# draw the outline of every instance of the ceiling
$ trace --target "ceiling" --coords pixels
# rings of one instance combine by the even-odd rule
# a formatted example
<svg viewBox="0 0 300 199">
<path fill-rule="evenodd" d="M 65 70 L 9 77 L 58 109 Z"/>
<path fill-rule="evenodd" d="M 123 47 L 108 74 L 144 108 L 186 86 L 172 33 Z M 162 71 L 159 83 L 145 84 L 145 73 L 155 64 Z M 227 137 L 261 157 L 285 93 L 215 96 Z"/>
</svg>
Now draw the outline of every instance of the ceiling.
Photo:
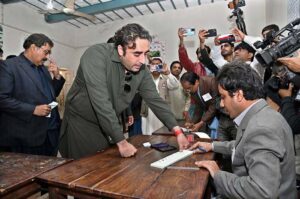
<svg viewBox="0 0 300 199">
<path fill-rule="evenodd" d="M 65 13 L 51 14 L 43 14 L 47 23 L 51 23 L 64 22 L 72 25 L 78 28 L 97 25 L 118 20 L 122 20 L 132 18 L 139 16 L 153 14 L 170 10 L 183 9 L 196 6 L 201 6 L 202 4 L 213 3 L 219 1 L 225 1 L 223 0 L 75 0 L 75 10 L 88 14 L 94 15 L 97 18 L 93 21 L 90 21 L 84 18 L 66 14 Z M 47 10 L 46 5 L 51 0 L 0 0 L 3 4 L 10 3 L 22 3 L 27 5 L 38 12 L 41 10 Z M 54 10 L 60 11 L 64 8 L 65 0 L 52 0 L 54 8 Z"/>
</svg>

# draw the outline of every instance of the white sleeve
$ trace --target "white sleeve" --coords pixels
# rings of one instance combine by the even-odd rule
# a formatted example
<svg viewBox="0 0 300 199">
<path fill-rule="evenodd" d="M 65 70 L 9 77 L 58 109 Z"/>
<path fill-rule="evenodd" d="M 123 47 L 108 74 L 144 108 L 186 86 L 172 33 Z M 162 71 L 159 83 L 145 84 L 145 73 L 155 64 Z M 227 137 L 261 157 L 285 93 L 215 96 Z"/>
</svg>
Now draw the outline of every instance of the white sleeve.
<svg viewBox="0 0 300 199">
<path fill-rule="evenodd" d="M 211 49 L 211 58 L 215 65 L 219 68 L 221 68 L 223 65 L 228 63 L 221 54 L 221 51 L 220 46 L 213 46 Z"/>
<path fill-rule="evenodd" d="M 173 90 L 178 88 L 180 83 L 180 82 L 175 76 L 170 73 L 168 76 L 167 82 L 167 86 L 169 90 Z"/>
<path fill-rule="evenodd" d="M 258 61 L 255 56 L 256 54 L 254 55 L 254 59 L 251 63 L 250 66 L 255 70 L 256 70 L 262 79 L 263 81 L 264 77 L 265 69 Z M 256 51 L 256 53 L 258 53 L 262 51 L 262 49 L 256 49 L 253 44 L 258 41 L 262 41 L 263 40 L 259 37 L 257 37 L 245 35 L 244 42 L 245 42 L 252 46 Z"/>
<path fill-rule="evenodd" d="M 257 37 L 246 35 L 245 34 L 244 41 L 245 42 L 250 45 L 251 45 L 252 49 L 253 48 L 258 52 L 262 51 L 260 50 L 262 49 L 256 49 L 254 45 L 254 43 L 258 41 L 262 41 L 262 38 L 261 37 Z"/>
</svg>

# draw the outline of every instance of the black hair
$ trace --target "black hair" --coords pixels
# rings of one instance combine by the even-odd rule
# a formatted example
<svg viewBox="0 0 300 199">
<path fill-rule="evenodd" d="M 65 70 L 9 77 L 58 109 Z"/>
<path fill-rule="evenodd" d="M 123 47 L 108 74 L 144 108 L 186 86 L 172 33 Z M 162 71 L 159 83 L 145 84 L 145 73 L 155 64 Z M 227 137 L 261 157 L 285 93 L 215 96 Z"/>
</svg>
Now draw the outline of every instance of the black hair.
<svg viewBox="0 0 300 199">
<path fill-rule="evenodd" d="M 110 37 L 107 41 L 106 43 L 115 43 L 114 37 Z"/>
<path fill-rule="evenodd" d="M 162 59 L 159 57 L 152 57 L 150 62 L 152 63 L 152 61 L 157 60 L 161 61 L 159 62 L 162 63 Z"/>
<path fill-rule="evenodd" d="M 173 61 L 170 66 L 170 70 L 172 70 L 172 69 L 175 64 L 179 64 L 181 68 L 182 71 L 183 68 L 180 62 L 178 61 Z"/>
<path fill-rule="evenodd" d="M 18 56 L 15 55 L 9 55 L 5 58 L 7 59 L 5 60 L 10 59 Z"/>
<path fill-rule="evenodd" d="M 255 53 L 256 53 L 256 50 L 251 46 L 247 43 L 243 41 L 241 43 L 237 45 L 234 49 L 234 51 L 241 49 L 244 49 L 248 51 L 248 52 L 253 54 L 252 59 L 251 57 L 251 61 L 253 61 Z"/>
<path fill-rule="evenodd" d="M 3 53 L 3 51 L 1 47 L 0 49 L 0 55 L 4 54 Z"/>
<path fill-rule="evenodd" d="M 230 42 L 224 42 L 230 45 L 232 47 L 234 47 L 234 43 Z"/>
<path fill-rule="evenodd" d="M 263 98 L 265 97 L 265 95 L 262 82 L 260 77 L 257 72 L 253 69 L 252 69 L 250 65 L 245 63 L 245 62 L 237 60 L 236 60 L 229 63 L 225 64 L 219 72 L 216 79 L 218 83 L 224 90 L 228 91 L 230 96 L 233 96 L 236 91 L 241 90 L 243 91 L 244 96 L 246 100 L 253 100 Z"/>
<path fill-rule="evenodd" d="M 196 73 L 192 72 L 186 72 L 181 76 L 180 81 L 183 82 L 188 82 L 192 85 L 195 85 L 196 80 L 199 80 L 199 77 Z"/>
<path fill-rule="evenodd" d="M 130 24 L 128 24 L 124 26 L 115 33 L 114 38 L 115 47 L 117 48 L 120 44 L 123 48 L 124 52 L 126 52 L 126 47 L 131 48 L 129 49 L 134 49 L 136 48 L 136 44 L 135 42 L 137 38 L 149 40 L 147 41 L 151 42 L 152 40 L 152 39 L 148 31 L 144 29 L 141 25 L 134 23 Z"/>
<path fill-rule="evenodd" d="M 274 30 L 276 32 L 280 31 L 279 30 L 279 26 L 275 24 L 271 24 L 266 26 L 262 29 L 261 35 L 262 34 L 264 33 L 262 32 Z"/>
<path fill-rule="evenodd" d="M 211 50 L 211 48 L 209 46 L 205 45 L 205 48 L 208 54 L 210 54 Z M 196 53 L 198 56 L 198 52 L 202 49 L 199 48 L 201 47 L 197 48 Z"/>
<path fill-rule="evenodd" d="M 47 44 L 51 47 L 55 46 L 54 45 L 51 39 L 49 39 L 46 35 L 37 33 L 31 35 L 24 41 L 23 46 L 23 48 L 26 50 L 27 49 L 33 44 L 38 47 L 39 47 L 43 46 Z"/>
</svg>

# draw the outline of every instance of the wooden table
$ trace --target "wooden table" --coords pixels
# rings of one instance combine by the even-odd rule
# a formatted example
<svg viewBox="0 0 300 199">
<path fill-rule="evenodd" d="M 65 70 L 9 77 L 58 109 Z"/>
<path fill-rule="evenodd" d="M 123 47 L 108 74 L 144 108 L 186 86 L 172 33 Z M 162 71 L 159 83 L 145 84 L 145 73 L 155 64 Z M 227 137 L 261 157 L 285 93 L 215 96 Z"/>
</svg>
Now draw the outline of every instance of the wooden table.
<svg viewBox="0 0 300 199">
<path fill-rule="evenodd" d="M 26 154 L 10 153 L 2 152 L 4 153 L 0 153 L 0 198 L 10 198 L 14 199 L 21 198 L 25 198 L 39 191 L 41 186 L 37 184 L 34 179 L 36 176 L 41 174 L 44 172 L 70 161 L 62 158 L 44 156 L 30 155 Z"/>
<path fill-rule="evenodd" d="M 121 158 L 117 147 L 113 147 L 88 157 L 73 161 L 67 164 L 38 176 L 37 180 L 48 187 L 49 193 L 49 197 L 54 199 L 65 198 L 66 195 L 72 195 L 79 198 L 97 198 L 101 197 L 110 198 L 151 198 L 155 199 L 164 198 L 181 198 L 185 199 L 200 198 L 204 198 L 209 178 L 209 173 L 206 169 L 194 170 L 188 170 L 160 169 L 149 167 L 151 163 L 175 152 L 176 151 L 164 152 L 160 152 L 154 149 L 143 147 L 142 143 L 147 142 L 155 143 L 166 142 L 177 147 L 176 137 L 172 136 L 153 136 L 139 135 L 132 137 L 129 141 L 139 150 L 135 157 L 127 158 Z M 210 152 L 205 154 L 195 154 L 173 165 L 182 166 L 195 167 L 194 162 L 198 160 L 212 160 L 215 154 Z"/>
</svg>

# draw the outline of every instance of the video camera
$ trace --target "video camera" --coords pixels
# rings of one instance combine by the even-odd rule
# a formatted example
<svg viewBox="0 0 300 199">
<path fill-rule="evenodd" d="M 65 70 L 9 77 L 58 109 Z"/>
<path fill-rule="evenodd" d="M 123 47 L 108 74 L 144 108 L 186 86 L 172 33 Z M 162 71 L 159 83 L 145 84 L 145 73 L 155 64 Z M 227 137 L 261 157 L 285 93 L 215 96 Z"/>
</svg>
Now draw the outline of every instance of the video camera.
<svg viewBox="0 0 300 199">
<path fill-rule="evenodd" d="M 272 68 L 273 75 L 268 81 L 268 87 L 275 91 L 277 91 L 280 89 L 288 89 L 289 87 L 289 83 L 293 81 L 291 81 L 295 76 L 295 74 L 290 71 L 284 66 L 279 63 L 275 63 Z"/>
<path fill-rule="evenodd" d="M 257 53 L 255 57 L 258 61 L 258 62 L 264 66 L 271 66 L 278 58 L 287 56 L 294 52 L 298 49 L 300 48 L 300 29 L 293 28 L 296 26 L 300 23 L 300 18 L 298 18 L 287 25 L 276 33 L 272 32 L 268 34 L 266 38 L 262 42 L 260 41 L 255 42 L 254 45 L 257 49 L 259 48 L 263 49 L 263 51 L 259 53 Z M 278 41 L 276 41 L 284 32 L 288 32 L 288 36 L 284 37 Z"/>
</svg>

